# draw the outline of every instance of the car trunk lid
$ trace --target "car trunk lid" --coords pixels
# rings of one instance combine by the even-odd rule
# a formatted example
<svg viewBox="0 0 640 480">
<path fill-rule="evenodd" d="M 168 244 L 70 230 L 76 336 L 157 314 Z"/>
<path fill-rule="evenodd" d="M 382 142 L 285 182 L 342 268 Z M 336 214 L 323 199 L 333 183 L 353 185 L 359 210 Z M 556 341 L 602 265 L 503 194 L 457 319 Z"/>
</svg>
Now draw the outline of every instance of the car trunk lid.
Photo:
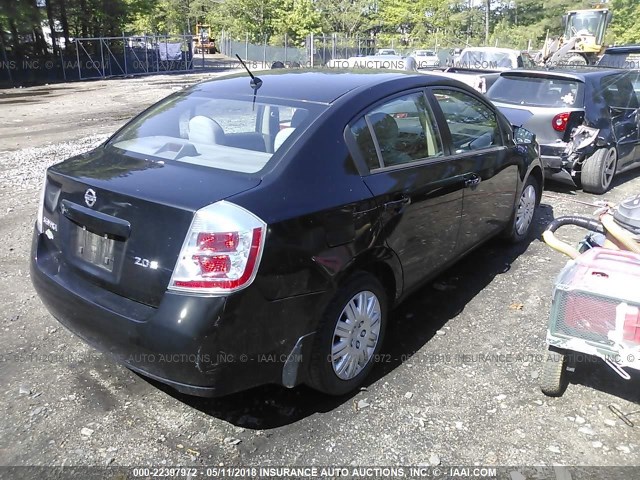
<svg viewBox="0 0 640 480">
<path fill-rule="evenodd" d="M 111 149 L 100 148 L 89 154 L 76 157 L 49 169 L 45 194 L 43 226 L 60 256 L 62 268 L 66 268 L 109 291 L 148 305 L 157 306 L 165 292 L 195 211 L 202 207 L 254 187 L 261 182 L 258 177 L 174 162 L 159 162 L 122 155 Z"/>
</svg>

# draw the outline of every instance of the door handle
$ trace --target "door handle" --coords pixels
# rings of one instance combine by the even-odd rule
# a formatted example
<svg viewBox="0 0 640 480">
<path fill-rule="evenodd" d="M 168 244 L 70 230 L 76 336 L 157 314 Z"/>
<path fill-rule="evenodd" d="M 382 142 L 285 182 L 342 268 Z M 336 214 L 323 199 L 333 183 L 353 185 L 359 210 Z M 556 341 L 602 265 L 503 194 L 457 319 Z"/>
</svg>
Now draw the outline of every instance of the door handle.
<svg viewBox="0 0 640 480">
<path fill-rule="evenodd" d="M 464 181 L 464 186 L 467 188 L 471 188 L 477 186 L 481 181 L 481 177 L 476 174 L 470 174 Z"/>
<path fill-rule="evenodd" d="M 399 199 L 387 202 L 384 205 L 385 209 L 401 209 L 405 206 L 410 204 L 412 200 L 408 197 L 404 197 L 404 196 Z"/>
</svg>

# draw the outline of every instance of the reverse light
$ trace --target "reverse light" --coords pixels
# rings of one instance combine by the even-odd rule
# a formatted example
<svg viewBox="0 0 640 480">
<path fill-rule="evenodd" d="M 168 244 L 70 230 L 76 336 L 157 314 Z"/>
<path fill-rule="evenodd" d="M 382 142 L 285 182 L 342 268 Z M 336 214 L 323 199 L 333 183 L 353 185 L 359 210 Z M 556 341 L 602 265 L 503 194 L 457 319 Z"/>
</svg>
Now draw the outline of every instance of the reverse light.
<svg viewBox="0 0 640 480">
<path fill-rule="evenodd" d="M 552 121 L 552 125 L 555 131 L 563 132 L 566 130 L 570 114 L 569 112 L 563 112 L 554 116 Z"/>
<path fill-rule="evenodd" d="M 221 201 L 200 209 L 196 212 L 182 248 L 168 287 L 169 290 L 196 294 L 221 295 L 240 290 L 250 285 L 255 277 L 263 251 L 267 225 L 261 219 L 242 207 L 226 201 Z"/>
</svg>

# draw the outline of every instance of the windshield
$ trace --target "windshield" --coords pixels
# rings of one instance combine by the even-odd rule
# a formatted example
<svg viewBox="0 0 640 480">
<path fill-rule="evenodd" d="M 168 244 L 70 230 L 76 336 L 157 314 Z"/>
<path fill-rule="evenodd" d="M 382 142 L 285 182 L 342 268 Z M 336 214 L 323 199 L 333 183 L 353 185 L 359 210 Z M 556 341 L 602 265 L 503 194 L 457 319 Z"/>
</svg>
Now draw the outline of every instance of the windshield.
<svg viewBox="0 0 640 480">
<path fill-rule="evenodd" d="M 595 37 L 598 44 L 602 43 L 602 38 L 604 34 L 606 15 L 605 11 L 582 11 L 578 12 L 573 12 L 568 15 L 567 24 L 565 32 L 565 37 L 570 38 L 583 35 L 591 35 Z"/>
<path fill-rule="evenodd" d="M 479 50 L 468 50 L 463 52 L 456 66 L 459 66 L 463 68 L 484 69 L 507 68 L 513 68 L 517 67 L 515 60 L 515 56 L 507 52 L 502 52 Z"/>
<path fill-rule="evenodd" d="M 327 107 L 278 99 L 277 102 L 256 100 L 254 105 L 251 97 L 234 99 L 228 98 L 212 98 L 201 92 L 173 95 L 135 119 L 110 140 L 107 145 L 125 152 L 163 160 L 177 161 L 237 172 L 254 173 L 262 170 L 275 152 L 294 141 L 303 129 Z"/>
<path fill-rule="evenodd" d="M 487 92 L 487 96 L 493 101 L 512 104 L 545 107 L 560 107 L 583 108 L 583 95 L 584 84 L 575 80 L 555 78 L 531 77 L 516 75 L 506 75 L 502 74 Z"/>
</svg>

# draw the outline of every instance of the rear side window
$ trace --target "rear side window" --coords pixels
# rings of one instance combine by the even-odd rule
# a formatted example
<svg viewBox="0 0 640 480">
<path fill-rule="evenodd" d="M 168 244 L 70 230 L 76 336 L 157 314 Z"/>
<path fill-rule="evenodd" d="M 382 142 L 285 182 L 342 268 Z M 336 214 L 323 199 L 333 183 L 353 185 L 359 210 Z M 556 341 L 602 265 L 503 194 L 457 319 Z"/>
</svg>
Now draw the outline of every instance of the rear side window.
<svg viewBox="0 0 640 480">
<path fill-rule="evenodd" d="M 432 157 L 443 156 L 443 149 L 441 139 L 438 133 L 434 116 L 427 104 L 425 96 L 421 93 L 416 93 L 395 98 L 373 109 L 362 117 L 351 126 L 351 132 L 361 153 L 370 169 L 406 164 Z"/>
<path fill-rule="evenodd" d="M 460 91 L 445 89 L 435 89 L 433 93 L 442 110 L 451 133 L 454 153 L 460 153 L 503 145 L 502 135 L 498 124 L 495 112 L 482 102 L 472 96 Z"/>
<path fill-rule="evenodd" d="M 583 108 L 584 85 L 577 80 L 543 77 L 530 77 L 519 75 L 501 75 L 487 92 L 487 96 L 493 101 L 512 104 L 546 107 L 568 107 Z"/>
</svg>

